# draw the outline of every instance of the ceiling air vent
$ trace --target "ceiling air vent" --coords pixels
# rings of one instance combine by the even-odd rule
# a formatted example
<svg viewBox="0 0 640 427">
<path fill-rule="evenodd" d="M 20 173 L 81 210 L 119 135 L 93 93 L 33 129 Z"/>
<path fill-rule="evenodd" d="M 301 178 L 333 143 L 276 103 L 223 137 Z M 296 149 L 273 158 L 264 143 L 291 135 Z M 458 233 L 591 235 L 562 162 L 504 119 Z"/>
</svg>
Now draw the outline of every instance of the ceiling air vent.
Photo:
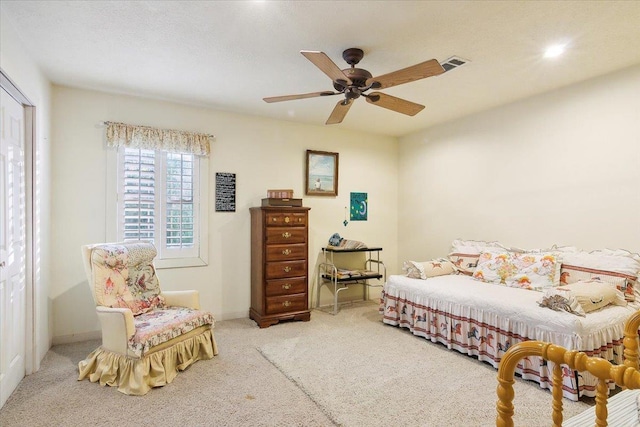
<svg viewBox="0 0 640 427">
<path fill-rule="evenodd" d="M 450 71 L 463 65 L 471 61 L 455 56 L 449 58 L 445 61 L 441 63 L 441 64 L 445 71 L 446 72 Z"/>
</svg>

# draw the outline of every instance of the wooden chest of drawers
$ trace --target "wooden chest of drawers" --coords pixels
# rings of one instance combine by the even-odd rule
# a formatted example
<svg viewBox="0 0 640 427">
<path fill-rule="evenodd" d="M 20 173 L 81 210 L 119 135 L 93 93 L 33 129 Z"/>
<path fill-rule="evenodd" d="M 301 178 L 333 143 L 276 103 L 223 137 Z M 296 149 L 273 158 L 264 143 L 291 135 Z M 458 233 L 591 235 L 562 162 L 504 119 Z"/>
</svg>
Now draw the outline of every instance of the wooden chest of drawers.
<svg viewBox="0 0 640 427">
<path fill-rule="evenodd" d="M 308 301 L 308 214 L 309 207 L 274 207 L 264 206 L 251 208 L 251 300 L 250 317 L 262 328 L 275 324 L 282 320 L 310 320 Z"/>
</svg>

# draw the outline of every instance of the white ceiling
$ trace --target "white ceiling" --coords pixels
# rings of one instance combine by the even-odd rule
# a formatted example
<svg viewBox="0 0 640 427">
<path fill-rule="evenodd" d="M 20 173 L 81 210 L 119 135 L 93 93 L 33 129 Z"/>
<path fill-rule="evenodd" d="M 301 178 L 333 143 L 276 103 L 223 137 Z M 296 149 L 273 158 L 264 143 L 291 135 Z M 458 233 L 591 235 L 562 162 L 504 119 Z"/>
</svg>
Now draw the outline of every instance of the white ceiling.
<svg viewBox="0 0 640 427">
<path fill-rule="evenodd" d="M 52 81 L 58 84 L 163 99 L 240 113 L 313 124 L 323 125 L 339 97 L 335 96 L 266 104 L 262 97 L 332 90 L 331 80 L 298 52 L 302 50 L 323 50 L 340 68 L 348 68 L 340 53 L 348 47 L 360 47 L 366 55 L 359 65 L 377 76 L 434 58 L 442 62 L 455 54 L 472 62 L 445 74 L 383 90 L 387 93 L 427 106 L 413 118 L 369 104 L 358 98 L 343 122 L 334 127 L 399 136 L 439 123 L 640 63 L 640 1 L 267 1 L 0 1 L 1 13 L 19 30 L 26 49 Z M 552 60 L 541 57 L 546 45 L 566 42 L 567 54 Z"/>
</svg>

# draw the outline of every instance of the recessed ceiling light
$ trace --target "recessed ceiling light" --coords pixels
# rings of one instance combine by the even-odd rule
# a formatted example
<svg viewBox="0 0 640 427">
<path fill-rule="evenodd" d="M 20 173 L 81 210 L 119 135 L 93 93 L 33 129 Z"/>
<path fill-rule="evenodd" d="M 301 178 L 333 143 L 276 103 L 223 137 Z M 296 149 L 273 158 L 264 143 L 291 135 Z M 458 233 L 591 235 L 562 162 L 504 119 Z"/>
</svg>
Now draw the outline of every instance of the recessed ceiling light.
<svg viewBox="0 0 640 427">
<path fill-rule="evenodd" d="M 558 44 L 550 46 L 545 50 L 544 57 L 547 58 L 554 58 L 560 56 L 565 50 L 565 45 L 563 44 Z"/>
</svg>

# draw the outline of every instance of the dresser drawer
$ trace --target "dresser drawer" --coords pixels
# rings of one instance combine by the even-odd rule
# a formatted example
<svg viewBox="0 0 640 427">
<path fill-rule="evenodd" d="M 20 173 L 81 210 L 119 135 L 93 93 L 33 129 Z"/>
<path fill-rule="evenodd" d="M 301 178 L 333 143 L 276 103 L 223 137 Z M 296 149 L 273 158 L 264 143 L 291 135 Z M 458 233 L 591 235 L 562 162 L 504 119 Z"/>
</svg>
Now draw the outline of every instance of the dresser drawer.
<svg viewBox="0 0 640 427">
<path fill-rule="evenodd" d="M 310 321 L 309 296 L 309 282 L 308 278 L 309 260 L 308 230 L 310 218 L 308 214 L 310 208 L 301 206 L 272 206 L 274 203 L 250 208 L 251 218 L 251 302 L 249 317 L 256 322 L 260 328 L 268 327 L 282 321 Z"/>
<path fill-rule="evenodd" d="M 307 255 L 307 246 L 304 244 L 294 244 L 290 245 L 268 245 L 266 248 L 266 261 L 282 261 L 289 260 L 306 259 Z"/>
<path fill-rule="evenodd" d="M 301 243 L 306 243 L 307 232 L 306 228 L 300 227 L 275 227 L 266 229 L 266 244 L 278 244 Z"/>
<path fill-rule="evenodd" d="M 307 217 L 306 213 L 281 213 L 273 212 L 266 214 L 266 226 L 270 227 L 273 226 L 306 226 L 307 222 Z"/>
<path fill-rule="evenodd" d="M 265 279 L 273 279 L 295 277 L 307 275 L 307 260 L 298 260 L 296 261 L 270 262 L 266 263 L 265 272 Z"/>
<path fill-rule="evenodd" d="M 267 297 L 265 302 L 267 314 L 271 314 L 291 312 L 306 310 L 307 308 L 307 293 L 290 295 L 281 296 Z"/>
<path fill-rule="evenodd" d="M 267 280 L 265 293 L 267 297 L 273 296 L 303 293 L 307 291 L 307 277 L 297 277 L 289 279 Z"/>
</svg>

